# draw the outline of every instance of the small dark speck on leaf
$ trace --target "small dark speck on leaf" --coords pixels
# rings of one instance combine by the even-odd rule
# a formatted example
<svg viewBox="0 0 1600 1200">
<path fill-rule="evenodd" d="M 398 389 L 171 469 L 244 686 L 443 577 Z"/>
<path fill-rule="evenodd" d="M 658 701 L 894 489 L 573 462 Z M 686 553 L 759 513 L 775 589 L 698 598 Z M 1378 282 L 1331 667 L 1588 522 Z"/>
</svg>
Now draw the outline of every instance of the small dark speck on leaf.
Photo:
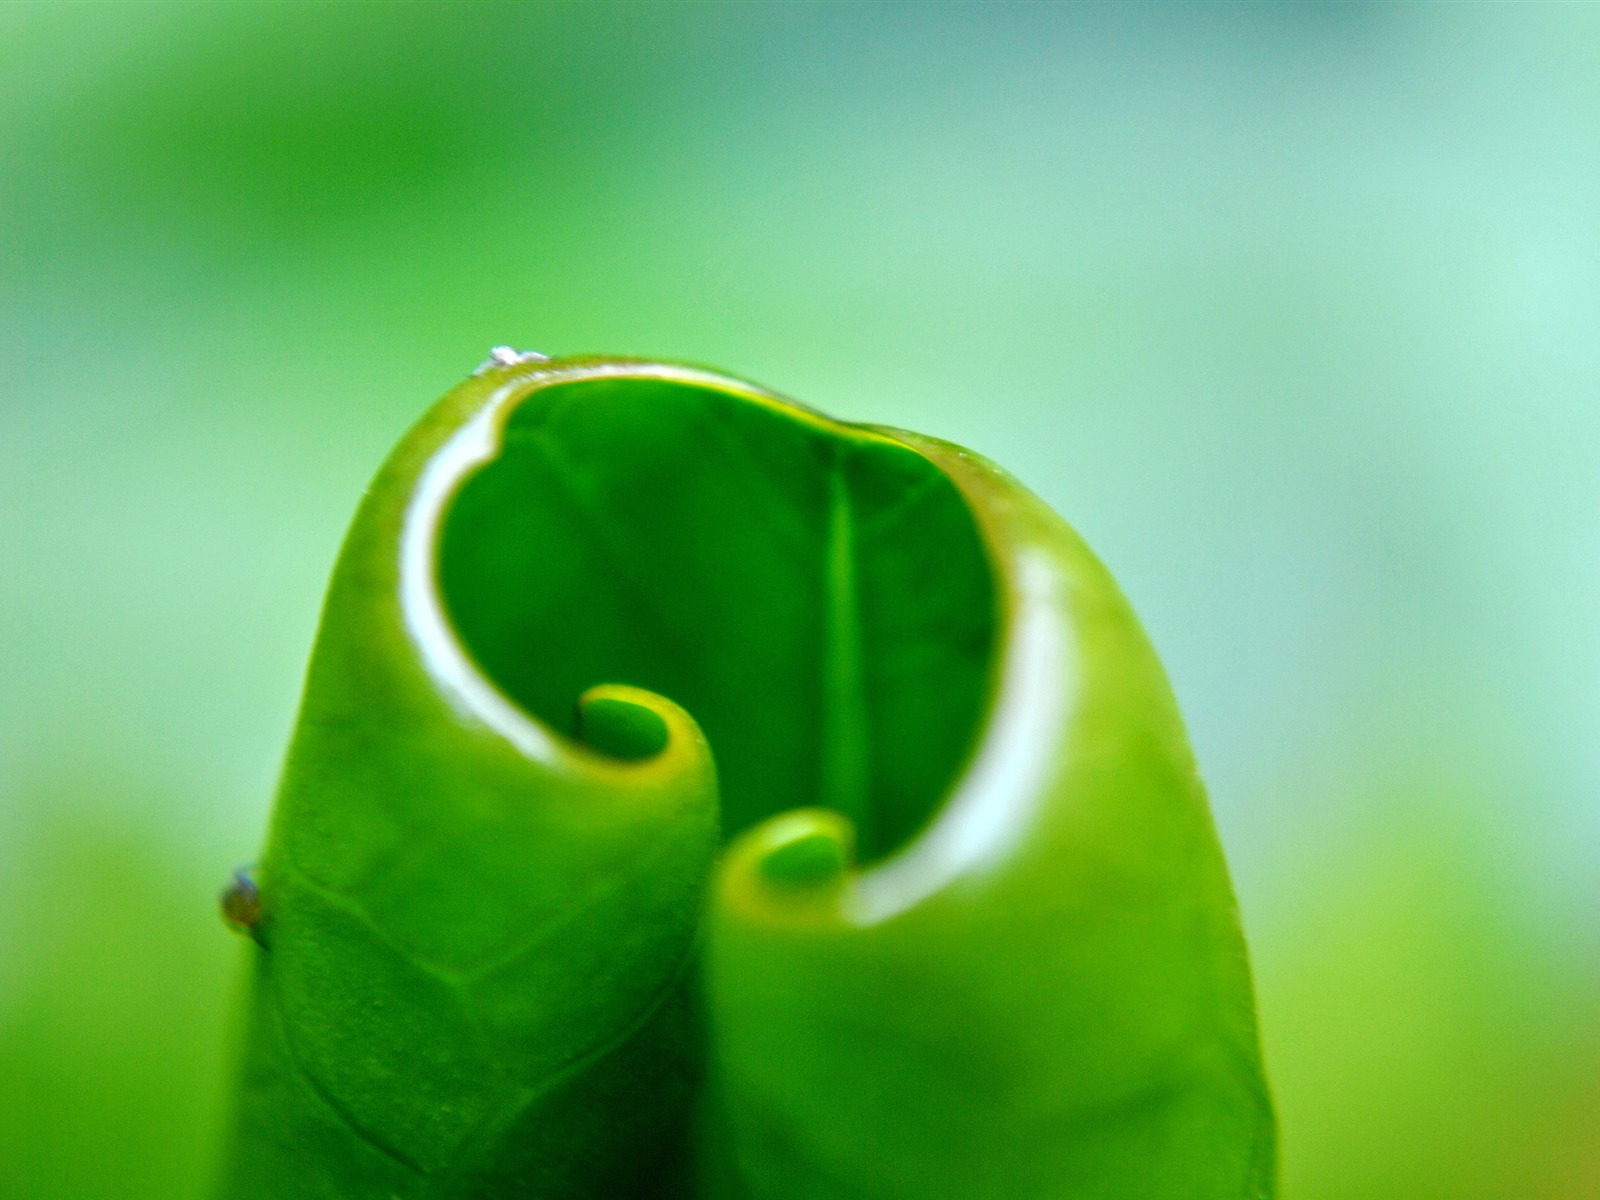
<svg viewBox="0 0 1600 1200">
<path fill-rule="evenodd" d="M 261 901 L 258 887 L 249 869 L 242 868 L 234 871 L 229 886 L 220 894 L 220 909 L 224 922 L 234 931 L 246 934 L 261 942 L 257 929 L 261 916 Z"/>
</svg>

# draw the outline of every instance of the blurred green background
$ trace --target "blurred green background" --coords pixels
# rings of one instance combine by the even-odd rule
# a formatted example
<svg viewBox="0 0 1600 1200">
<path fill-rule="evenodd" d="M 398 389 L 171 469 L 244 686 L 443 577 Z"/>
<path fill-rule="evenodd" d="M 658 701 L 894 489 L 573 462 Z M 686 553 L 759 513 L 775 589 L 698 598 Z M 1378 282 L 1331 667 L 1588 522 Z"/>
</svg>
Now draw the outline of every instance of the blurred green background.
<svg viewBox="0 0 1600 1200">
<path fill-rule="evenodd" d="M 1591 5 L 31 4 L 0 5 L 0 1197 L 200 1197 L 218 1119 L 239 949 L 216 920 L 213 894 L 259 842 L 325 579 L 363 483 L 404 427 L 499 342 L 552 352 L 630 351 L 719 364 L 848 418 L 894 422 L 969 444 L 1012 468 L 1081 529 L 1121 579 L 1168 664 L 1212 791 L 1254 949 L 1268 1057 L 1281 1107 L 1287 1200 L 1600 1198 L 1600 9 Z"/>
</svg>

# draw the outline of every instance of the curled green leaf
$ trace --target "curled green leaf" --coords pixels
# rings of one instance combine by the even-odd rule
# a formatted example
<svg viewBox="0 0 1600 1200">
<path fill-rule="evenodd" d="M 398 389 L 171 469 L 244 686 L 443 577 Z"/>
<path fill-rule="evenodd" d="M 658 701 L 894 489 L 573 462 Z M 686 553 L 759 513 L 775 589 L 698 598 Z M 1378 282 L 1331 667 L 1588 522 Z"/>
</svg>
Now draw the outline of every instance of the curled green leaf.
<svg viewBox="0 0 1600 1200">
<path fill-rule="evenodd" d="M 1273 1192 L 1273 1136 L 1244 949 L 1225 867 L 1178 714 L 1159 665 L 1110 576 L 1065 523 L 1001 471 L 958 447 L 910 433 L 838 423 L 741 381 L 680 365 L 498 354 L 409 433 L 369 489 L 336 567 L 257 885 L 251 1007 L 222 1194 L 229 1200 L 503 1197 L 932 1198 L 1260 1198 Z"/>
</svg>

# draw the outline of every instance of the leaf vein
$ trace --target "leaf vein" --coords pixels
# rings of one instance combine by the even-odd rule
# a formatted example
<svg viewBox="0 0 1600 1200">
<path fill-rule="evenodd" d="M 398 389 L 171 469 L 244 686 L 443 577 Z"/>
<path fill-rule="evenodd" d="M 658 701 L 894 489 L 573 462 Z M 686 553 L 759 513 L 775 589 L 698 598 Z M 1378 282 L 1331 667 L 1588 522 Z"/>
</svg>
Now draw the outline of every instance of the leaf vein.
<svg viewBox="0 0 1600 1200">
<path fill-rule="evenodd" d="M 277 1025 L 291 1067 L 317 1099 L 359 1140 L 403 1168 L 424 1178 L 428 1173 L 419 1163 L 363 1126 L 344 1105 L 309 1069 L 291 1031 L 291 1023 L 284 1011 L 276 980 L 269 969 L 267 994 L 272 1017 Z"/>
</svg>

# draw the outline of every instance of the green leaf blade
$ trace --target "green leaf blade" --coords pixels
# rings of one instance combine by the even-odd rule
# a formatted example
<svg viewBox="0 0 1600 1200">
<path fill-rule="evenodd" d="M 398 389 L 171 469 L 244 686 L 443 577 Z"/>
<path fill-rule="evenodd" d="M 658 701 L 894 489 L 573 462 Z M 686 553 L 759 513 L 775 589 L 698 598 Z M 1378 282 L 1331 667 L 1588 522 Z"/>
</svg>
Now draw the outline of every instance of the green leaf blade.
<svg viewBox="0 0 1600 1200">
<path fill-rule="evenodd" d="M 948 446 L 902 434 L 941 463 L 970 499 L 992 545 L 1006 547 L 1007 624 L 1015 640 L 1029 624 L 1042 633 L 1010 662 L 998 688 L 1023 690 L 1030 713 L 1053 712 L 1051 727 L 1028 735 L 1051 743 L 1033 780 L 999 774 L 969 792 L 981 760 L 919 843 L 831 888 L 820 909 L 762 883 L 762 864 L 778 851 L 762 827 L 733 847 L 720 870 L 705 988 L 712 1008 L 713 1075 L 730 1174 L 752 1199 L 851 1196 L 1265 1197 L 1273 1189 L 1272 1118 L 1262 1079 L 1248 975 L 1219 848 L 1170 693 L 1154 656 L 1111 579 L 1075 535 L 1001 473 Z M 1013 786 L 1025 793 L 1009 829 L 998 825 Z M 1008 753 L 1002 766 L 1023 770 L 1027 754 Z M 976 800 L 963 831 L 958 806 Z"/>
<path fill-rule="evenodd" d="M 673 1154 L 691 1096 L 699 1043 L 685 1030 L 699 893 L 717 842 L 716 782 L 709 751 L 692 718 L 658 696 L 644 698 L 671 735 L 662 752 L 634 763 L 615 760 L 504 721 L 499 710 L 473 711 L 419 633 L 401 581 L 418 500 L 432 466 L 492 392 L 469 384 L 404 442 L 371 488 L 336 569 L 262 868 L 257 979 L 224 1196 L 449 1196 L 523 1158 L 519 1126 L 532 1120 L 547 1146 L 572 1146 L 566 1167 L 547 1154 L 535 1171 L 577 1195 L 630 1185 L 651 1166 L 637 1152 L 652 1140 Z M 662 1099 L 639 1119 L 596 1125 L 592 1095 L 648 1083 Z M 304 1167 L 307 1143 L 316 1147 L 314 1170 Z M 590 1003 L 595 987 L 607 991 L 603 1007 Z"/>
<path fill-rule="evenodd" d="M 738 381 L 692 369 L 613 359 L 503 364 L 458 389 L 403 442 L 368 494 L 336 571 L 262 871 L 256 992 L 227 1197 L 721 1196 L 773 1200 L 825 1197 L 1151 1196 L 1235 1200 L 1271 1195 L 1273 1138 L 1243 947 L 1227 875 L 1175 705 L 1156 658 L 1112 580 L 1070 529 L 1005 474 L 960 449 L 912 434 L 839 424 Z"/>
</svg>

